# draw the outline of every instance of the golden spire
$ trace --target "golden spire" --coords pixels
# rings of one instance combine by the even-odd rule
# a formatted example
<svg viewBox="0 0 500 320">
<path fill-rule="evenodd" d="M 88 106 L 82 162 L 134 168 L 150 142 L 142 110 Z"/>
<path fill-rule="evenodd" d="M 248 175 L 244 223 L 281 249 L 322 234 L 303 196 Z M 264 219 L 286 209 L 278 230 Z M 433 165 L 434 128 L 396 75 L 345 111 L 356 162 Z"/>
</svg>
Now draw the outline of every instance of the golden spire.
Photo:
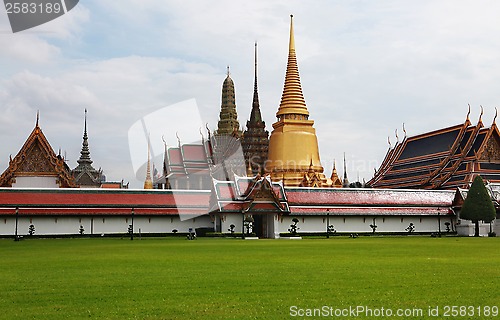
<svg viewBox="0 0 500 320">
<path fill-rule="evenodd" d="M 293 20 L 291 20 L 290 29 L 290 36 L 288 60 L 282 97 L 280 105 L 277 112 L 277 121 L 273 125 L 273 130 L 269 140 L 268 159 L 265 166 L 265 172 L 271 174 L 271 180 L 278 181 L 281 177 L 285 186 L 298 187 L 302 182 L 305 174 L 314 173 L 318 180 L 317 186 L 322 186 L 327 184 L 327 180 L 323 173 L 323 168 L 320 161 L 318 144 L 315 130 L 313 126 L 315 121 L 309 119 L 309 113 L 307 109 L 301 87 L 295 51 L 295 45 L 293 27 Z"/>
<path fill-rule="evenodd" d="M 144 189 L 153 189 L 153 182 L 152 182 L 150 166 L 151 166 L 150 159 L 150 145 L 149 136 L 148 138 L 148 158 L 146 172 L 146 178 L 144 184 Z"/>
<path fill-rule="evenodd" d="M 280 119 L 283 115 L 288 114 L 305 115 L 307 120 L 309 114 L 302 91 L 296 55 L 295 46 L 293 24 L 293 16 L 291 14 L 290 27 L 289 52 L 283 92 L 280 105 L 276 116 Z"/>
</svg>

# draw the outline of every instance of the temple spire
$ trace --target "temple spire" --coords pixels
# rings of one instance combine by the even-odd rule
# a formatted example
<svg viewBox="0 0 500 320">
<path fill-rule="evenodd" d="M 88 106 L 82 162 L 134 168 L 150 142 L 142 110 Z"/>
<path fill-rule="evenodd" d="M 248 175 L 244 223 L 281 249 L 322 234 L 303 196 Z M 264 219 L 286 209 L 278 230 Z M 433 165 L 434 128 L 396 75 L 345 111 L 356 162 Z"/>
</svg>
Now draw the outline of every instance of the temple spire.
<svg viewBox="0 0 500 320">
<path fill-rule="evenodd" d="M 309 115 L 302 91 L 296 55 L 293 24 L 293 15 L 291 14 L 290 27 L 289 51 L 284 87 L 280 105 L 276 115 L 278 120 L 286 114 L 304 115 L 306 119 Z"/>
<path fill-rule="evenodd" d="M 344 169 L 343 186 L 345 188 L 349 188 L 349 181 L 347 175 L 347 171 L 346 162 L 345 151 L 344 154 L 344 160 L 343 158 L 344 164 Z"/>
<path fill-rule="evenodd" d="M 268 157 L 269 133 L 265 129 L 265 123 L 262 119 L 258 94 L 257 75 L 257 43 L 255 43 L 254 50 L 254 91 L 250 118 L 246 124 L 247 128 L 243 136 L 242 146 L 247 166 L 252 171 L 252 175 L 263 174 L 264 172 L 265 163 Z"/>
<path fill-rule="evenodd" d="M 151 171 L 150 166 L 151 168 L 150 153 L 150 140 L 148 135 L 148 152 L 147 159 L 146 178 L 144 184 L 144 189 L 153 189 L 153 184 L 151 176 Z"/>
<path fill-rule="evenodd" d="M 219 117 L 218 128 L 216 132 L 217 135 L 224 135 L 231 136 L 236 134 L 237 137 L 241 136 L 240 126 L 237 117 L 235 97 L 235 92 L 234 83 L 230 76 L 229 67 L 228 65 L 227 70 L 227 76 L 223 83 L 222 90 L 221 105 L 221 109 Z"/>
<path fill-rule="evenodd" d="M 262 118 L 260 108 L 258 93 L 257 74 L 257 43 L 255 43 L 254 62 L 254 89 L 252 107 L 250 118 L 250 121 L 256 122 L 257 121 L 262 121 Z"/>
<path fill-rule="evenodd" d="M 93 162 L 90 157 L 89 144 L 88 144 L 87 123 L 87 109 L 85 109 L 84 124 L 84 130 L 82 146 L 80 158 L 76 161 L 79 163 L 79 166 L 85 166 L 83 167 L 89 166 L 91 169 L 91 165 Z"/>
<path fill-rule="evenodd" d="M 92 165 L 93 161 L 91 160 L 88 140 L 87 123 L 87 109 L 85 109 L 84 120 L 84 131 L 83 136 L 82 147 L 80 157 L 77 161 L 78 165 L 72 172 L 77 184 L 82 187 L 96 187 L 100 186 L 102 181 L 105 179 L 102 173 L 102 170 L 96 170 Z"/>
</svg>

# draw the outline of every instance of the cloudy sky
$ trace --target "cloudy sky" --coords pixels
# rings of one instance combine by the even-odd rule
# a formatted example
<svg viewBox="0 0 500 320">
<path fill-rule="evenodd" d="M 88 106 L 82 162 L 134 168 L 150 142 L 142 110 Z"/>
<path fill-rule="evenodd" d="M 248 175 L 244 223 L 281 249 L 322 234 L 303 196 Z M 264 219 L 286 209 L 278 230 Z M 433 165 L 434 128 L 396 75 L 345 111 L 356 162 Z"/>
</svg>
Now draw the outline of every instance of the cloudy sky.
<svg viewBox="0 0 500 320">
<path fill-rule="evenodd" d="M 0 8 L 0 171 L 8 167 L 9 154 L 16 154 L 35 125 L 37 109 L 40 111 L 40 126 L 56 152 L 61 149 L 71 168 L 76 167 L 82 140 L 84 109 L 88 109 L 88 127 L 91 156 L 96 168 L 102 167 L 109 181 L 125 180 L 133 187 L 143 186 L 137 178 L 133 157 L 146 157 L 146 147 L 128 133 L 138 123 L 149 128 L 151 143 L 160 151 L 163 138 L 174 145 L 179 125 L 197 133 L 204 122 L 215 130 L 220 108 L 222 83 L 229 64 L 236 89 L 236 99 L 240 124 L 244 125 L 250 113 L 253 85 L 253 42 L 258 41 L 259 59 L 259 93 L 263 117 L 270 132 L 279 105 L 285 73 L 288 46 L 289 14 L 294 14 L 295 41 L 304 96 L 318 136 L 321 157 L 326 173 L 330 174 L 334 158 L 342 175 L 342 158 L 345 151 L 349 180 L 369 179 L 389 148 L 388 137 L 394 145 L 396 128 L 401 141 L 404 122 L 408 136 L 464 122 L 468 103 L 472 106 L 471 117 L 474 123 L 479 117 L 480 104 L 484 107 L 483 121 L 489 126 L 499 103 L 500 65 L 500 1 L 399 1 L 259 1 L 220 0 L 208 1 L 123 0 L 118 1 L 86 0 L 60 18 L 35 28 L 12 34 L 5 10 Z M 183 143 L 194 139 L 186 134 L 179 134 Z"/>
</svg>

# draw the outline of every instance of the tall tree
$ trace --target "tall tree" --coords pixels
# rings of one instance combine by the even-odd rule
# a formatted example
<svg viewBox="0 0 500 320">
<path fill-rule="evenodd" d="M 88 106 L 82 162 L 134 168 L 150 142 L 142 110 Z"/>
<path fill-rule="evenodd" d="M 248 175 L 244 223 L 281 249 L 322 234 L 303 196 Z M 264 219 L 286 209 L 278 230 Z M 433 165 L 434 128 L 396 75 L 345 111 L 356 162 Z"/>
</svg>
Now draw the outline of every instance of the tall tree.
<svg viewBox="0 0 500 320">
<path fill-rule="evenodd" d="M 496 216 L 496 211 L 494 207 L 490 196 L 483 182 L 482 178 L 478 174 L 475 178 L 465 200 L 460 213 L 460 219 L 471 220 L 475 225 L 475 237 L 479 237 L 479 221 L 490 222 L 494 220 Z"/>
</svg>

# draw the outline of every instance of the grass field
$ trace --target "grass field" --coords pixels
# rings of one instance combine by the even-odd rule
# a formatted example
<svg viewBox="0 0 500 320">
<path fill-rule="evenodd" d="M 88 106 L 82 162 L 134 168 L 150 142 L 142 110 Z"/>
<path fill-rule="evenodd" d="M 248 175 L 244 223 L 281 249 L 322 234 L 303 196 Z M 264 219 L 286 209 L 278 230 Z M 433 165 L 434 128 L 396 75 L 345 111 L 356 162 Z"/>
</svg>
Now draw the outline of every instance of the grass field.
<svg viewBox="0 0 500 320">
<path fill-rule="evenodd" d="M 423 309 L 423 316 L 406 316 L 399 319 L 433 318 L 428 316 L 428 307 L 439 307 L 440 319 L 447 306 L 472 306 L 476 308 L 500 306 L 500 238 L 364 237 L 354 239 L 337 237 L 329 239 L 277 240 L 201 239 L 194 241 L 177 238 L 131 240 L 125 239 L 30 239 L 17 242 L 10 240 L 0 240 L 0 319 L 73 319 L 77 318 L 118 319 L 290 319 L 291 306 L 296 306 L 296 313 L 325 306 L 340 309 L 364 306 L 374 309 Z M 480 319 L 476 310 L 475 314 L 458 318 Z M 361 313 L 356 319 L 373 318 Z M 354 316 L 337 317 L 332 313 L 332 318 L 350 319 Z"/>
</svg>

